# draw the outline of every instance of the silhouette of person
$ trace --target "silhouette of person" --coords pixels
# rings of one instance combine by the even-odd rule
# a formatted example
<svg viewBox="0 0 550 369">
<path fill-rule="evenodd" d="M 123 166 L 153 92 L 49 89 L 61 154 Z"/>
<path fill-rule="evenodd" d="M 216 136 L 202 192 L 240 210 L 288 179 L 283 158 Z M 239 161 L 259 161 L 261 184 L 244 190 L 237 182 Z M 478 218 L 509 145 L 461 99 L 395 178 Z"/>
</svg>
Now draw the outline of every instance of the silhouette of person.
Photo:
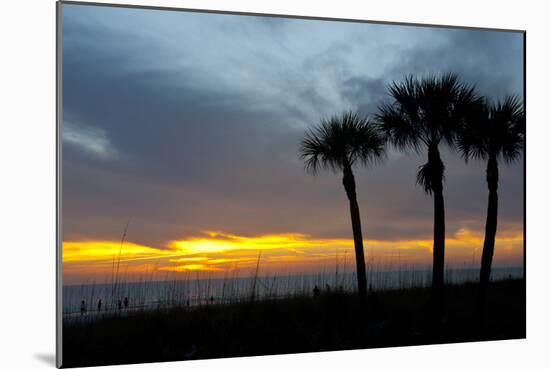
<svg viewBox="0 0 550 369">
<path fill-rule="evenodd" d="M 129 307 L 128 306 L 129 302 L 127 297 L 125 297 L 124 300 L 124 307 L 125 309 Z"/>
<path fill-rule="evenodd" d="M 191 306 L 190 305 L 190 301 L 191 300 L 187 299 L 186 304 L 187 307 Z"/>
<path fill-rule="evenodd" d="M 210 298 L 210 303 L 212 304 L 214 300 L 214 298 L 212 295 Z"/>
<path fill-rule="evenodd" d="M 101 310 L 102 305 L 102 301 L 100 298 L 97 305 L 97 309 L 99 313 Z"/>
<path fill-rule="evenodd" d="M 313 294 L 316 298 L 318 295 L 319 297 L 320 291 L 317 285 L 315 285 L 313 289 Z"/>
<path fill-rule="evenodd" d="M 84 300 L 82 300 L 80 306 L 81 317 L 86 311 L 86 304 Z"/>
<path fill-rule="evenodd" d="M 331 289 L 329 284 L 327 283 L 325 287 L 326 288 L 326 292 L 329 293 L 330 293 Z"/>
<path fill-rule="evenodd" d="M 122 308 L 122 301 L 120 300 L 118 300 L 118 305 L 117 303 L 118 309 L 119 310 L 123 309 Z"/>
</svg>

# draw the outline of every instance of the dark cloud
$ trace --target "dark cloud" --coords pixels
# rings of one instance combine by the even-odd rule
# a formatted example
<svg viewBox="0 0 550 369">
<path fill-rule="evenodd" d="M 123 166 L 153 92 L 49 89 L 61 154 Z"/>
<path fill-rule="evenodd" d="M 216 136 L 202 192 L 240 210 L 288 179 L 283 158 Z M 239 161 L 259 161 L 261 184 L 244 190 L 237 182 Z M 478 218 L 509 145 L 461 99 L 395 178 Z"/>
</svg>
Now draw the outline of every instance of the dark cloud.
<svg viewBox="0 0 550 369">
<path fill-rule="evenodd" d="M 451 71 L 459 74 L 465 82 L 476 85 L 480 93 L 493 98 L 500 98 L 508 94 L 523 94 L 523 36 L 519 33 L 510 32 L 455 29 L 445 31 L 448 36 L 447 42 L 435 49 L 427 46 L 404 54 L 402 63 L 393 67 L 393 75 L 443 73 Z"/>
<path fill-rule="evenodd" d="M 356 76 L 343 81 L 341 90 L 344 97 L 349 100 L 352 105 L 357 107 L 356 109 L 365 115 L 372 115 L 376 114 L 378 105 L 387 88 L 386 83 L 380 78 L 372 79 L 368 79 Z"/>
<path fill-rule="evenodd" d="M 127 220 L 131 219 L 131 240 L 160 247 L 167 241 L 209 229 L 238 233 L 298 232 L 330 237 L 349 236 L 349 215 L 340 176 L 328 173 L 313 177 L 306 174 L 296 152 L 305 127 L 315 124 L 320 117 L 352 107 L 370 115 L 385 97 L 385 84 L 406 74 L 454 70 L 491 95 L 522 92 L 521 38 L 516 34 L 490 32 L 390 26 L 232 16 L 64 5 L 63 32 L 63 107 L 65 131 L 63 154 L 63 206 L 65 239 L 119 238 Z M 431 236 L 432 202 L 415 184 L 416 168 L 426 160 L 422 155 L 391 154 L 383 166 L 357 170 L 358 191 L 368 238 L 391 239 Z M 463 227 L 482 229 L 486 203 L 486 189 L 483 165 L 474 163 L 467 166 L 453 153 L 444 152 L 447 169 L 446 191 L 448 231 L 452 233 Z M 522 222 L 523 168 L 518 164 L 502 169 L 500 227 L 509 227 Z"/>
</svg>

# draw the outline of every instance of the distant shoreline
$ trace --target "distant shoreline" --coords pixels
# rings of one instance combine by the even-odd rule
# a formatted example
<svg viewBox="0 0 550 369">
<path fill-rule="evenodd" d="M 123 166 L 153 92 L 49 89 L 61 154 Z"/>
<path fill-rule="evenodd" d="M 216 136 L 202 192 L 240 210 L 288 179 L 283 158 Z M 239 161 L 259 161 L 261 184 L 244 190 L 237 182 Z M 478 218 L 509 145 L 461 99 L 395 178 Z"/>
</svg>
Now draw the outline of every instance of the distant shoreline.
<svg viewBox="0 0 550 369">
<path fill-rule="evenodd" d="M 204 281 L 208 280 L 215 281 L 220 281 L 226 279 L 231 279 L 242 280 L 252 278 L 249 276 L 239 275 L 235 277 L 228 277 L 221 274 L 215 274 L 214 278 L 212 273 L 202 272 L 205 276 L 201 278 L 186 278 L 182 277 L 176 278 L 160 278 L 147 281 L 141 281 L 134 279 L 130 279 L 126 281 L 120 281 L 124 284 L 135 284 L 152 282 L 157 283 L 179 281 Z M 398 265 L 390 265 L 384 269 L 380 268 L 370 273 L 393 273 L 404 272 L 431 273 L 432 265 L 425 265 L 409 267 L 404 265 L 400 269 Z M 260 276 L 260 278 L 268 278 L 277 277 L 281 278 L 294 277 L 315 277 L 319 275 L 334 275 L 334 271 L 326 270 L 327 271 L 315 272 L 310 271 L 303 273 L 272 273 Z M 76 283 L 63 284 L 63 287 L 78 287 L 92 285 L 100 286 L 105 285 L 110 285 L 110 281 L 97 282 L 92 279 L 91 281 Z M 465 266 L 448 266 L 445 272 L 464 271 L 472 271 L 479 272 L 479 266 L 474 266 L 469 265 Z M 504 270 L 519 270 L 523 271 L 524 268 L 522 264 L 513 264 L 509 265 L 503 265 L 493 266 L 492 270 L 497 272 Z M 340 274 L 353 274 L 354 272 L 345 271 Z"/>
<path fill-rule="evenodd" d="M 299 295 L 311 295 L 316 285 L 320 291 L 333 290 L 349 293 L 356 291 L 356 277 L 354 272 L 328 273 L 293 275 L 255 276 L 219 279 L 221 278 L 187 280 L 144 281 L 135 283 L 95 284 L 63 287 L 63 316 L 73 320 L 81 320 L 81 301 L 85 303 L 85 315 L 90 318 L 120 312 L 166 308 L 177 306 L 195 306 L 212 303 L 217 304 L 233 303 L 248 299 L 252 293 L 259 299 L 287 298 Z M 431 270 L 427 268 L 414 270 L 401 269 L 369 271 L 367 281 L 370 289 L 377 291 L 396 290 L 427 287 L 431 285 Z M 446 284 L 453 285 L 479 281 L 479 270 L 474 268 L 464 268 L 462 269 L 448 269 L 446 273 Z M 495 268 L 492 273 L 493 281 L 523 278 L 523 268 Z M 129 305 L 127 309 L 118 309 L 118 302 L 129 298 Z M 103 303 L 99 312 L 97 306 L 100 299 Z"/>
</svg>

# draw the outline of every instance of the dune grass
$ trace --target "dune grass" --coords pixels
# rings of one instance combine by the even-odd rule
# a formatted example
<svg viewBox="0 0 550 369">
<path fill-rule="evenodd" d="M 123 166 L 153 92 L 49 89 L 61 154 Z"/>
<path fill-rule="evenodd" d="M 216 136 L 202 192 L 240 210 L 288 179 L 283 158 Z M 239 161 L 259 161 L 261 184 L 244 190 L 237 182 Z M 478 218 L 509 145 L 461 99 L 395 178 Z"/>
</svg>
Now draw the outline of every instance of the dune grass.
<svg viewBox="0 0 550 369">
<path fill-rule="evenodd" d="M 249 300 L 226 304 L 206 304 L 197 306 L 130 312 L 119 315 L 109 315 L 75 324 L 64 324 L 64 367 L 198 359 L 339 350 L 519 338 L 525 337 L 525 289 L 523 280 L 504 280 L 490 284 L 486 318 L 481 323 L 474 313 L 477 284 L 447 286 L 445 292 L 445 315 L 436 319 L 431 312 L 431 294 L 429 288 L 415 288 L 374 292 L 369 293 L 367 310 L 360 312 L 356 294 L 343 291 L 324 292 L 317 296 L 301 295 L 280 299 Z"/>
</svg>

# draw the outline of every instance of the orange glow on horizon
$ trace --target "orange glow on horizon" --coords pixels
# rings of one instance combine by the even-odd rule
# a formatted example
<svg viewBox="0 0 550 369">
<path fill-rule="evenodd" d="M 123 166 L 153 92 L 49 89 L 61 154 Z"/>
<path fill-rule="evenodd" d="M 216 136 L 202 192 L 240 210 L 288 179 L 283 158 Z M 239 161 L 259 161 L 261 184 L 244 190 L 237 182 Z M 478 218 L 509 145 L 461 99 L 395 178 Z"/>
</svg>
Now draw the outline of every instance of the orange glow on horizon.
<svg viewBox="0 0 550 369">
<path fill-rule="evenodd" d="M 207 272 L 212 273 L 255 270 L 260 256 L 261 269 L 270 273 L 319 271 L 323 268 L 335 268 L 337 264 L 347 265 L 348 271 L 352 271 L 355 263 L 353 239 L 327 238 L 316 238 L 309 235 L 296 233 L 264 234 L 249 236 L 238 235 L 212 231 L 206 231 L 203 236 L 191 237 L 169 242 L 165 248 L 161 248 L 130 242 L 107 240 L 63 241 L 63 273 L 66 281 L 80 281 L 92 277 L 102 279 L 111 277 L 116 266 L 124 278 L 171 273 Z M 366 239 L 364 243 L 366 262 L 372 265 L 409 265 L 430 264 L 433 240 L 429 239 L 391 240 L 378 240 Z M 480 258 L 484 235 L 464 228 L 446 237 L 446 263 L 457 263 L 478 262 Z M 496 237 L 495 262 L 520 263 L 523 255 L 523 232 L 502 232 Z"/>
</svg>

